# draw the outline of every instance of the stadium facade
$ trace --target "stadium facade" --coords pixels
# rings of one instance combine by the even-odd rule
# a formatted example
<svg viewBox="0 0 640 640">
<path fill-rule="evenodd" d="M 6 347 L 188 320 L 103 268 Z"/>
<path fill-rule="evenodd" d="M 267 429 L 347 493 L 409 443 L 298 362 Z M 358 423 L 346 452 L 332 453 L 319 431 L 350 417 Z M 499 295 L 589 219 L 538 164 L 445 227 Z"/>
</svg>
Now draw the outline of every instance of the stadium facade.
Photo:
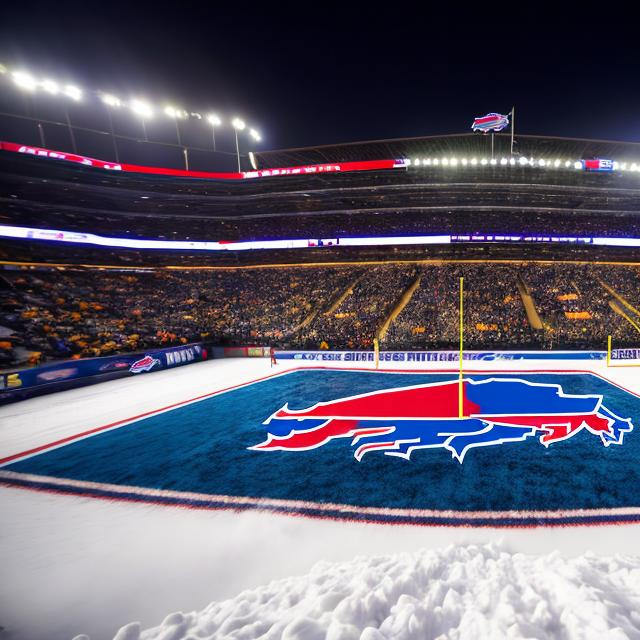
<svg viewBox="0 0 640 640">
<path fill-rule="evenodd" d="M 640 144 L 518 136 L 515 155 L 509 155 L 509 136 L 497 135 L 492 158 L 486 135 L 453 135 L 256 153 L 251 172 L 204 178 L 153 168 L 108 167 L 80 156 L 62 158 L 34 148 L 9 144 L 0 154 L 1 209 L 0 215 L 4 294 L 2 325 L 14 332 L 6 362 L 14 363 L 34 352 L 46 358 L 103 355 L 203 341 L 215 345 L 252 345 L 285 347 L 371 349 L 375 337 L 388 349 L 439 349 L 457 346 L 456 291 L 459 277 L 467 278 L 466 341 L 467 348 L 605 348 L 608 334 L 618 346 L 636 347 L 640 324 L 638 273 L 640 234 Z"/>
<path fill-rule="evenodd" d="M 519 136 L 516 156 L 509 156 L 509 136 L 498 135 L 492 159 L 486 135 L 459 135 L 360 143 L 258 153 L 253 159 L 260 179 L 216 180 L 109 171 L 49 158 L 35 158 L 25 153 L 2 152 L 0 162 L 3 191 L 2 224 L 140 239 L 240 242 L 272 240 L 322 240 L 322 252 L 225 252 L 224 256 L 185 251 L 153 254 L 153 264 L 252 264 L 266 262 L 310 262 L 339 260 L 384 259 L 391 249 L 399 259 L 483 257 L 568 258 L 631 260 L 636 252 L 633 248 L 609 249 L 576 246 L 569 252 L 555 249 L 550 236 L 577 238 L 573 245 L 594 244 L 589 238 L 639 238 L 640 144 Z M 4 256 L 30 261 L 79 261 L 100 264 L 148 260 L 147 255 L 124 250 L 109 254 L 103 249 L 94 252 L 87 248 L 14 241 L 4 244 Z M 389 240 L 384 248 L 336 248 L 337 241 L 365 237 L 448 236 L 453 243 L 480 243 L 480 247 L 423 246 Z M 607 158 L 616 162 L 618 170 L 609 172 L 587 171 L 575 165 L 583 159 Z M 384 160 L 395 162 L 395 169 L 344 171 L 343 163 L 371 164 Z M 532 249 L 510 246 L 521 237 L 537 245 Z M 304 168 L 297 173 L 282 171 L 283 167 Z"/>
</svg>

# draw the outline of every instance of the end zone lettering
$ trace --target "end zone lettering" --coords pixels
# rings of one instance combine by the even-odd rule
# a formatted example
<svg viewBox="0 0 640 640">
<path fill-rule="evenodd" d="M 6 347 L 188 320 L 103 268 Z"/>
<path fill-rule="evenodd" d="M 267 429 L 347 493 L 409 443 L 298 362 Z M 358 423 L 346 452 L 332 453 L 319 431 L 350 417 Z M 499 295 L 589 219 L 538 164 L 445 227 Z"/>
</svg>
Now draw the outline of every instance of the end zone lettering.
<svg viewBox="0 0 640 640">
<path fill-rule="evenodd" d="M 344 355 L 344 361 L 356 362 L 361 361 L 374 361 L 374 352 L 345 352 Z M 381 358 L 382 360 L 382 354 L 380 354 Z"/>
<path fill-rule="evenodd" d="M 337 361 L 342 360 L 342 353 L 322 353 L 321 355 L 321 359 L 324 360 L 333 360 Z"/>
</svg>

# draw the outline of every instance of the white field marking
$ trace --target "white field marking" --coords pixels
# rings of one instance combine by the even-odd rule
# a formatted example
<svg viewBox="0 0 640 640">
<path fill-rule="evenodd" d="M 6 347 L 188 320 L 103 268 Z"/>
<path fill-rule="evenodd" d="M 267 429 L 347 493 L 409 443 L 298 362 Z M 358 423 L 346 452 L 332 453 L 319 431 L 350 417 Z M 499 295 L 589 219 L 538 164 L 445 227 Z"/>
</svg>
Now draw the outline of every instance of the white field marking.
<svg viewBox="0 0 640 640">
<path fill-rule="evenodd" d="M 135 494 L 151 498 L 167 498 L 185 501 L 218 502 L 228 505 L 230 509 L 246 506 L 254 506 L 267 509 L 271 508 L 307 509 L 323 512 L 338 511 L 348 513 L 383 516 L 387 516 L 460 519 L 498 519 L 513 518 L 520 519 L 535 518 L 558 519 L 574 517 L 583 517 L 640 515 L 640 507 L 633 506 L 608 508 L 536 511 L 532 510 L 476 511 L 414 509 L 358 506 L 338 503 L 331 503 L 268 498 L 259 498 L 244 496 L 231 496 L 219 494 L 208 494 L 104 483 L 53 477 L 7 471 L 0 471 L 0 479 L 9 482 L 13 480 L 86 490 L 94 490 L 112 493 L 117 495 Z"/>
</svg>

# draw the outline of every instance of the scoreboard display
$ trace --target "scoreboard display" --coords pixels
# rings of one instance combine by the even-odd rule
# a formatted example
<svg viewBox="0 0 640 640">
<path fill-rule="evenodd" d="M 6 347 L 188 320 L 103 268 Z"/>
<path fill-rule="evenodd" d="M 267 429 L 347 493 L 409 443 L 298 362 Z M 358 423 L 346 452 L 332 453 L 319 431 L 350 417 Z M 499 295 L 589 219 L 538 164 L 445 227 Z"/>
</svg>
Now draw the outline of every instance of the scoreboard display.
<svg viewBox="0 0 640 640">
<path fill-rule="evenodd" d="M 609 159 L 594 158 L 596 159 L 587 159 L 581 161 L 582 167 L 585 171 L 596 172 L 612 172 L 614 169 L 614 162 Z"/>
</svg>

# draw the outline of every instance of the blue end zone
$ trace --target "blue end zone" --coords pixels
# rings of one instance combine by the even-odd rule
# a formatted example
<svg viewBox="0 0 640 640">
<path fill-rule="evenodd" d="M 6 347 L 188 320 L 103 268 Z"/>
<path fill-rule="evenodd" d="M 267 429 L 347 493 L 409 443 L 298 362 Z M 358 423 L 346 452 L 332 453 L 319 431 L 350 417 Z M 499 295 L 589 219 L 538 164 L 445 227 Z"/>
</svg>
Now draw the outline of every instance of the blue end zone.
<svg viewBox="0 0 640 640">
<path fill-rule="evenodd" d="M 349 439 L 341 438 L 309 451 L 259 451 L 247 449 L 265 440 L 266 428 L 262 423 L 287 402 L 290 409 L 305 409 L 315 404 L 378 390 L 452 380 L 452 374 L 359 372 L 339 370 L 300 370 L 249 385 L 128 424 L 2 467 L 6 471 L 45 477 L 36 479 L 11 474 L 0 481 L 52 489 L 50 478 L 80 481 L 75 487 L 57 480 L 55 490 L 209 508 L 260 508 L 328 517 L 430 524 L 469 524 L 463 514 L 473 512 L 598 510 L 632 508 L 624 517 L 603 513 L 589 515 L 559 514 L 552 521 L 558 524 L 640 519 L 632 507 L 640 507 L 640 440 L 635 432 L 626 433 L 623 445 L 603 446 L 600 437 L 584 429 L 569 439 L 543 447 L 535 436 L 497 446 L 472 448 L 461 464 L 452 459 L 451 452 L 441 448 L 414 451 L 410 461 L 371 451 L 357 463 Z M 500 378 L 525 379 L 534 383 L 560 384 L 566 394 L 587 395 L 600 394 L 608 410 L 640 424 L 640 399 L 592 374 L 500 374 Z M 540 524 L 549 520 L 543 516 L 522 513 L 473 519 L 473 524 L 509 525 Z M 441 514 L 402 514 L 404 509 L 462 512 L 455 516 Z M 255 500 L 242 503 L 223 500 L 220 496 L 249 497 Z M 120 490 L 109 487 L 85 487 L 84 482 L 127 487 Z M 483 381 L 496 375 L 473 375 L 469 378 Z M 181 497 L 180 492 L 195 492 L 201 496 Z"/>
</svg>

